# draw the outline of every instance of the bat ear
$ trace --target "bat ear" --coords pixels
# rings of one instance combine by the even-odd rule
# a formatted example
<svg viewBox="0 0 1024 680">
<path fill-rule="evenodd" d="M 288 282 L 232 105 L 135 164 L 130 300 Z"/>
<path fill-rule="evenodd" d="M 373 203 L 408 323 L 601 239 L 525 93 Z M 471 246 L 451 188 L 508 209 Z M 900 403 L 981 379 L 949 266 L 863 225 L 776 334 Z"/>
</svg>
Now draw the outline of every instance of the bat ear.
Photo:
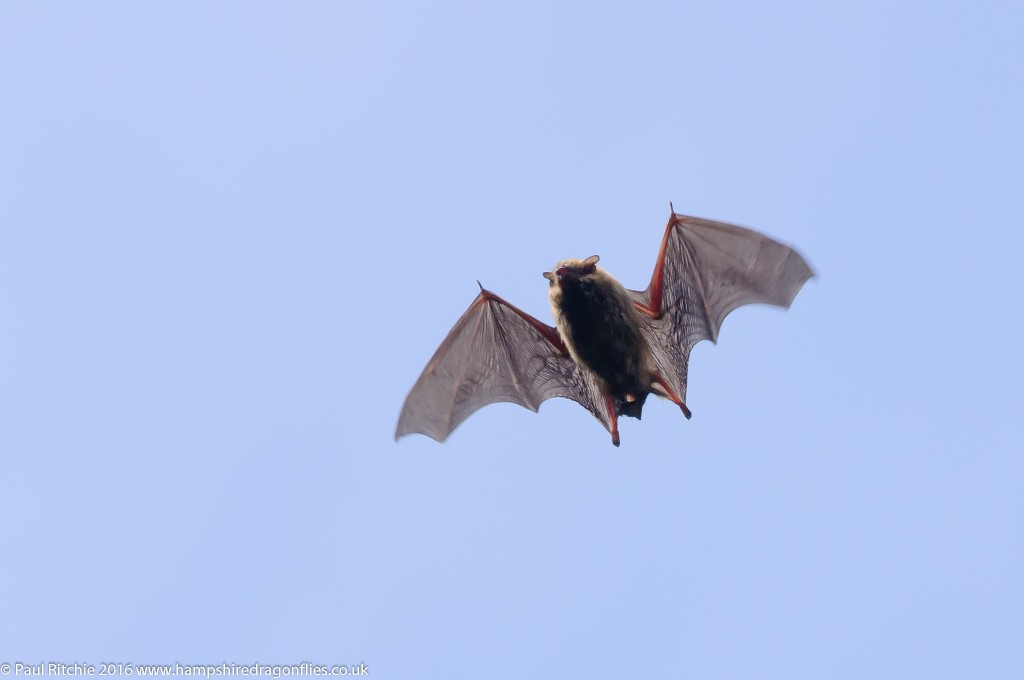
<svg viewBox="0 0 1024 680">
<path fill-rule="evenodd" d="M 592 255 L 584 260 L 584 265 L 592 265 L 597 263 L 601 258 L 597 255 Z"/>
<path fill-rule="evenodd" d="M 549 280 L 549 281 L 554 279 L 554 274 L 551 272 L 543 272 L 542 275 L 545 279 Z"/>
</svg>

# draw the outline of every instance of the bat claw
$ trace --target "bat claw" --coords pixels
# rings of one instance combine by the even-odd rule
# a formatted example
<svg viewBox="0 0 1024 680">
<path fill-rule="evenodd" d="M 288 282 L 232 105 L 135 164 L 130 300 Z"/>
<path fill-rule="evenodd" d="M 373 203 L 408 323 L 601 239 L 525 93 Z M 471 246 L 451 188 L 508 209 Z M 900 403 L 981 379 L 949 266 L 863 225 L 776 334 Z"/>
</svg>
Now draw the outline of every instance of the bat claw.
<svg viewBox="0 0 1024 680">
<path fill-rule="evenodd" d="M 679 406 L 683 414 L 688 421 L 692 416 L 692 412 L 688 409 L 686 405 L 680 402 Z"/>
<path fill-rule="evenodd" d="M 612 442 L 615 447 L 619 447 L 620 445 L 620 440 L 619 436 L 617 432 L 612 433 Z"/>
</svg>

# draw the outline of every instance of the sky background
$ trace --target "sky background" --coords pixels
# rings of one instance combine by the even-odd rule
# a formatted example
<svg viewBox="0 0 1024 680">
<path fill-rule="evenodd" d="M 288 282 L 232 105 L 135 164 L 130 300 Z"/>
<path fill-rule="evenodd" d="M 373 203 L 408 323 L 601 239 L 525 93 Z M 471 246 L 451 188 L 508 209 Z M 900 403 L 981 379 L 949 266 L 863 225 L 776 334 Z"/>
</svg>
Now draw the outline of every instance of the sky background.
<svg viewBox="0 0 1024 680">
<path fill-rule="evenodd" d="M 761 3 L 5 2 L 0 7 L 0 555 L 0 662 L 368 664 L 371 677 L 1001 678 L 1024 677 L 1024 467 L 1021 422 L 1024 196 L 1024 9 L 1013 2 L 765 2 Z M 561 258 L 601 254 L 603 266 L 633 289 L 647 286 L 671 200 L 679 212 L 747 224 L 799 248 L 818 273 L 787 312 L 760 306 L 740 309 L 726 320 L 717 346 L 702 342 L 691 356 L 687 422 L 669 402 L 650 401 L 643 422 L 622 422 L 622 448 L 577 404 L 553 399 L 536 414 L 506 403 L 478 411 L 442 446 L 420 435 L 392 441 L 402 400 L 438 344 L 478 291 L 474 279 L 543 320 L 550 319 L 542 273 Z"/>
</svg>

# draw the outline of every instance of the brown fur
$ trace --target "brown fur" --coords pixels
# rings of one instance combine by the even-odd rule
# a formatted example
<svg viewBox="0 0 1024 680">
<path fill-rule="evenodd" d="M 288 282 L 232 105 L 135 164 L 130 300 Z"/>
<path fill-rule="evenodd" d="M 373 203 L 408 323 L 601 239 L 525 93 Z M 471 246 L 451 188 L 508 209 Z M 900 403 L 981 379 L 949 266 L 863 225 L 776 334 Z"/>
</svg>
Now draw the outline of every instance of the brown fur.
<svg viewBox="0 0 1024 680">
<path fill-rule="evenodd" d="M 649 349 L 642 333 L 640 316 L 625 288 L 616 279 L 596 265 L 596 257 L 585 260 L 566 260 L 558 263 L 552 272 L 549 296 L 558 332 L 574 361 L 597 377 L 604 393 L 614 398 L 617 413 L 639 418 L 645 398 L 650 391 L 652 382 Z"/>
</svg>

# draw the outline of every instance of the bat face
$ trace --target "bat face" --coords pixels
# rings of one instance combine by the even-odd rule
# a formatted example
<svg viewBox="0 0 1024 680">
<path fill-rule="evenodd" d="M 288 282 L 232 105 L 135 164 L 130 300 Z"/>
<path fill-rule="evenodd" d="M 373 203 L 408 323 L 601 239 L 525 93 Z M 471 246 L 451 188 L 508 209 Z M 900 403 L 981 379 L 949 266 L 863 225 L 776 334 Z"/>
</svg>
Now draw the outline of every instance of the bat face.
<svg viewBox="0 0 1024 680">
<path fill-rule="evenodd" d="M 687 418 L 691 416 L 685 400 L 689 352 L 702 339 L 716 340 L 723 319 L 740 305 L 759 303 L 788 307 L 812 272 L 802 257 L 791 248 L 747 228 L 679 214 L 671 212 L 650 284 L 645 291 L 629 290 L 601 268 L 597 256 L 559 261 L 544 277 L 549 281 L 549 299 L 556 326 L 552 328 L 484 288 L 446 337 L 408 395 L 401 411 L 395 437 L 418 431 L 441 442 L 472 412 L 487 404 L 506 400 L 536 411 L 547 398 L 564 397 L 580 403 L 610 432 L 613 444 L 619 446 L 618 416 L 640 417 L 647 396 L 653 393 L 676 404 Z"/>
<path fill-rule="evenodd" d="M 596 254 L 583 260 L 571 259 L 564 260 L 557 263 L 551 272 L 545 272 L 541 275 L 550 282 L 550 287 L 554 288 L 564 281 L 577 281 L 586 277 L 592 277 L 596 270 L 596 265 L 600 258 Z"/>
</svg>

